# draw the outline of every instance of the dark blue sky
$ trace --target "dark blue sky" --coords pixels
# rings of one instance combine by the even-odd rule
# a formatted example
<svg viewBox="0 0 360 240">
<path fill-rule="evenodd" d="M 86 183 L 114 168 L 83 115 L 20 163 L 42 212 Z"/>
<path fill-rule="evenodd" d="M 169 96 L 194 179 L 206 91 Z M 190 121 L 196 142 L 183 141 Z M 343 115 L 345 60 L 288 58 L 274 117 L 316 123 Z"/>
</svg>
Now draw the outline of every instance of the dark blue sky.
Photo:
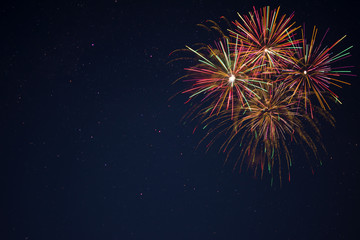
<svg viewBox="0 0 360 240">
<path fill-rule="evenodd" d="M 315 175 L 311 174 L 308 162 L 301 153 L 294 157 L 291 182 L 284 184 L 282 188 L 270 187 L 269 179 L 256 179 L 247 174 L 233 173 L 231 164 L 223 165 L 225 157 L 214 149 L 206 153 L 204 145 L 194 150 L 202 136 L 192 133 L 193 124 L 182 126 L 180 119 L 187 109 L 182 96 L 167 100 L 183 86 L 171 86 L 172 82 L 183 74 L 187 63 L 168 64 L 170 52 L 183 46 L 210 40 L 209 36 L 195 25 L 201 22 L 225 16 L 231 20 L 236 18 L 236 12 L 247 13 L 253 6 L 281 6 L 281 13 L 291 14 L 294 10 L 297 23 L 318 26 L 321 34 L 331 27 L 326 39 L 329 45 L 344 35 L 348 35 L 337 51 L 353 44 L 352 57 L 345 63 L 355 66 L 354 71 L 359 76 L 360 22 L 357 9 L 351 1 L 222 1 L 212 3 L 205 1 L 180 1 L 176 3 L 128 1 L 117 0 L 90 4 L 85 1 L 59 2 L 9 2 L 1 6 L 0 102 L 1 166 L 1 217 L 5 223 L 0 239 L 68 239 L 281 239 L 356 239 L 360 210 L 359 116 L 360 102 L 358 77 L 345 78 L 353 84 L 337 91 L 344 103 L 331 111 L 337 121 L 335 129 L 320 121 L 324 142 L 329 154 L 321 154 L 324 166 L 315 168 Z"/>
</svg>

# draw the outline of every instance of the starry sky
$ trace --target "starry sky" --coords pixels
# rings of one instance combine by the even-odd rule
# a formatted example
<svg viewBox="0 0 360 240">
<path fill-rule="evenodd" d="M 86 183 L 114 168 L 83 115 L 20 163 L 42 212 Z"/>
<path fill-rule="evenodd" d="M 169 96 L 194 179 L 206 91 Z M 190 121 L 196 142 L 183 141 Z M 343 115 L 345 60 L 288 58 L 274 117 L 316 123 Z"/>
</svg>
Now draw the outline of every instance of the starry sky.
<svg viewBox="0 0 360 240">
<path fill-rule="evenodd" d="M 358 232 L 360 209 L 359 117 L 360 101 L 358 77 L 346 78 L 352 85 L 337 90 L 344 105 L 334 105 L 331 112 L 336 120 L 336 128 L 320 122 L 323 140 L 329 154 L 321 154 L 323 166 L 316 168 L 313 176 L 308 163 L 301 153 L 294 157 L 291 182 L 279 187 L 270 187 L 269 179 L 260 179 L 233 171 L 231 164 L 224 164 L 225 155 L 217 152 L 215 148 L 206 153 L 204 146 L 195 149 L 202 136 L 192 132 L 194 124 L 184 125 L 179 121 L 188 108 L 184 103 L 185 96 L 168 99 L 184 86 L 170 84 L 185 73 L 186 61 L 168 65 L 170 51 L 199 42 L 209 41 L 210 37 L 195 25 L 209 19 L 217 20 L 223 15 L 230 19 L 236 19 L 236 12 L 247 13 L 252 7 L 281 6 L 280 12 L 288 15 L 295 11 L 295 20 L 298 24 L 317 25 L 321 34 L 331 27 L 326 39 L 329 44 L 347 34 L 338 51 L 354 44 L 351 58 L 344 61 L 349 65 L 355 65 L 353 72 L 359 76 L 360 36 L 360 21 L 354 4 L 351 0 L 333 1 L 179 1 L 175 2 L 157 1 L 104 0 L 91 4 L 85 1 L 50 1 L 6 2 L 0 9 L 1 26 L 0 83 L 0 129 L 1 137 L 0 158 L 1 214 L 3 224 L 0 239 L 52 240 L 99 239 L 353 239 Z"/>
</svg>

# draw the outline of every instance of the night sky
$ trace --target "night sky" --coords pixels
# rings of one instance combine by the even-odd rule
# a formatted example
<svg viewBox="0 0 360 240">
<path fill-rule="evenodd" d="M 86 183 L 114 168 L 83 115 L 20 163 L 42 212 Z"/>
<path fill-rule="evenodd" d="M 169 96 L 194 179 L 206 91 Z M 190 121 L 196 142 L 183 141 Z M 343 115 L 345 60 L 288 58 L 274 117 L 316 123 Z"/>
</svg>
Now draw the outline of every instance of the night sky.
<svg viewBox="0 0 360 240">
<path fill-rule="evenodd" d="M 354 1 L 216 1 L 147 2 L 124 0 L 100 1 L 96 4 L 80 0 L 56 3 L 52 1 L 28 1 L 3 3 L 0 9 L 1 24 L 0 85 L 0 126 L 1 142 L 0 149 L 1 223 L 0 239 L 52 240 L 99 239 L 113 240 L 128 239 L 357 239 L 360 213 L 359 111 L 360 107 L 359 77 L 345 77 L 352 85 L 336 90 L 344 105 L 333 105 L 332 113 L 336 120 L 335 129 L 325 122 L 319 123 L 327 153 L 319 153 L 324 165 L 315 164 L 315 175 L 311 173 L 309 162 L 299 150 L 295 152 L 291 183 L 271 187 L 269 177 L 255 179 L 250 173 L 233 171 L 232 161 L 224 165 L 225 155 L 218 152 L 216 146 L 207 152 L 204 144 L 195 149 L 203 135 L 199 133 L 191 134 L 195 123 L 183 125 L 180 120 L 190 106 L 183 104 L 187 96 L 180 95 L 170 101 L 169 98 L 185 86 L 181 84 L 170 85 L 183 74 L 188 62 L 167 63 L 173 50 L 199 42 L 211 43 L 215 38 L 195 25 L 208 19 L 217 20 L 224 15 L 230 20 L 237 19 L 237 12 L 244 13 L 268 5 L 273 7 L 281 6 L 280 13 L 289 15 L 295 10 L 295 21 L 300 25 L 319 26 L 319 37 L 330 27 L 326 42 L 330 45 L 344 35 L 348 35 L 335 50 L 340 51 L 354 44 L 351 58 L 344 60 L 344 65 L 355 65 L 353 72 L 359 76 L 360 36 L 360 17 Z"/>
</svg>

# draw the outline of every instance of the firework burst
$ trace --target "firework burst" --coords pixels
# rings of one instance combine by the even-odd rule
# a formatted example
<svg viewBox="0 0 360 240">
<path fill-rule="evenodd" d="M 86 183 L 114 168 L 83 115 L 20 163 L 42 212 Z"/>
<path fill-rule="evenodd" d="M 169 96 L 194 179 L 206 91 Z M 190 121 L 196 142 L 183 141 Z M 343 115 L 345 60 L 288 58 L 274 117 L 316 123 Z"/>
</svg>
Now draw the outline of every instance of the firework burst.
<svg viewBox="0 0 360 240">
<path fill-rule="evenodd" d="M 313 109 L 310 97 L 314 94 L 323 109 L 331 109 L 323 94 L 330 94 L 336 102 L 340 102 L 337 94 L 334 93 L 330 88 L 331 85 L 342 88 L 340 84 L 350 84 L 337 78 L 342 75 L 350 75 L 351 71 L 346 69 L 350 67 L 341 67 L 335 68 L 330 66 L 335 62 L 350 56 L 348 50 L 352 48 L 352 46 L 344 50 L 337 54 L 333 54 L 330 52 L 339 42 L 345 38 L 344 36 L 329 47 L 321 48 L 321 46 L 326 33 L 317 48 L 316 45 L 317 27 L 314 27 L 310 43 L 308 43 L 305 37 L 304 28 L 302 30 L 303 41 L 301 47 L 300 45 L 294 48 L 295 54 L 292 60 L 293 64 L 288 68 L 284 68 L 281 77 L 280 75 L 280 80 L 286 83 L 293 91 L 293 96 L 297 95 L 298 99 L 303 99 L 307 110 L 307 102 L 309 102 L 312 117 L 313 116 L 312 109 Z"/>
<path fill-rule="evenodd" d="M 262 179 L 265 168 L 273 178 L 275 174 L 274 169 L 278 169 L 278 175 L 281 183 L 283 174 L 282 170 L 285 165 L 287 172 L 289 182 L 290 180 L 290 167 L 292 163 L 289 146 L 298 144 L 311 150 L 316 157 L 317 155 L 317 147 L 313 139 L 315 138 L 317 143 L 320 138 L 320 132 L 314 120 L 304 113 L 292 96 L 291 92 L 282 82 L 268 87 L 267 91 L 257 90 L 256 91 L 260 98 L 250 98 L 247 106 L 238 106 L 235 111 L 235 117 L 231 120 L 229 111 L 223 111 L 221 116 L 213 117 L 210 116 L 202 121 L 210 129 L 201 142 L 210 139 L 207 149 L 209 148 L 219 139 L 223 136 L 227 136 L 219 150 L 227 153 L 227 161 L 232 151 L 240 149 L 240 154 L 234 166 L 234 170 L 239 165 L 240 172 L 245 167 L 254 169 L 255 176 L 259 171 Z M 333 123 L 332 115 L 325 111 L 318 111 L 331 123 Z M 311 128 L 312 136 L 307 133 Z"/>
<path fill-rule="evenodd" d="M 279 16 L 280 7 L 271 11 L 269 6 L 261 9 L 259 11 L 254 8 L 254 12 L 249 12 L 249 16 L 238 14 L 242 22 L 236 21 L 234 23 L 236 28 L 235 31 L 230 30 L 231 36 L 238 37 L 243 41 L 244 45 L 249 51 L 252 58 L 252 62 L 256 65 L 263 66 L 262 69 L 267 68 L 280 69 L 291 62 L 289 58 L 292 54 L 292 50 L 295 44 L 299 43 L 301 40 L 291 40 L 294 38 L 295 32 L 299 27 L 294 27 L 295 23 L 290 22 L 295 14 L 291 14 L 288 18 L 286 15 Z"/>
<path fill-rule="evenodd" d="M 197 97 L 201 98 L 200 104 L 206 106 L 206 112 L 219 114 L 224 109 L 233 111 L 235 106 L 239 104 L 243 106 L 247 104 L 249 96 L 257 96 L 253 89 L 264 89 L 260 86 L 264 79 L 253 76 L 253 71 L 260 66 L 250 64 L 251 59 L 248 58 L 248 54 L 244 49 L 237 39 L 232 46 L 229 39 L 225 39 L 215 43 L 215 48 L 208 46 L 203 49 L 195 50 L 189 47 L 186 48 L 196 55 L 199 63 L 196 66 L 184 69 L 188 72 L 185 82 L 191 82 L 191 87 L 181 93 L 190 94 L 188 102 Z"/>
</svg>

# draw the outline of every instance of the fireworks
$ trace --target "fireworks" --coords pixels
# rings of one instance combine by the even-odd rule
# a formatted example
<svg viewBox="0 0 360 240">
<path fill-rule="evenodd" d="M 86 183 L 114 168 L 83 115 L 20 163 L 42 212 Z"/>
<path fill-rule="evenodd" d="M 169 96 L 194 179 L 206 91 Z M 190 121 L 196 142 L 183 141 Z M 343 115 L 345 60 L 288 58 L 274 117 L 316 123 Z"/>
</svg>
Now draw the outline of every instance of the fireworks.
<svg viewBox="0 0 360 240">
<path fill-rule="evenodd" d="M 282 175 L 285 168 L 290 182 L 290 168 L 292 164 L 291 147 L 298 145 L 304 148 L 306 156 L 309 149 L 316 157 L 318 146 L 322 146 L 320 139 L 320 132 L 316 123 L 317 117 L 321 116 L 332 124 L 334 120 L 328 112 L 330 105 L 325 99 L 329 96 L 340 104 L 338 95 L 332 90 L 332 86 L 341 87 L 341 84 L 350 84 L 338 78 L 342 75 L 352 75 L 347 67 L 333 67 L 334 63 L 350 56 L 350 47 L 334 55 L 331 51 L 345 36 L 341 38 L 329 47 L 321 48 L 325 35 L 317 46 L 315 40 L 318 31 L 315 27 L 309 44 L 306 39 L 304 27 L 301 31 L 301 38 L 296 37 L 299 30 L 292 21 L 293 13 L 288 17 L 279 15 L 279 8 L 272 10 L 267 6 L 259 10 L 255 9 L 247 15 L 238 14 L 241 21 L 234 20 L 233 29 L 228 29 L 228 37 L 214 21 L 208 21 L 215 25 L 210 29 L 214 29 L 221 34 L 221 38 L 212 45 L 203 45 L 196 49 L 187 46 L 187 50 L 195 57 L 196 65 L 184 69 L 188 72 L 183 81 L 187 84 L 182 93 L 189 97 L 186 103 L 191 102 L 193 106 L 188 115 L 194 118 L 200 119 L 200 123 L 207 132 L 200 143 L 207 142 L 206 146 L 210 148 L 217 140 L 223 139 L 219 150 L 227 154 L 226 162 L 232 152 L 236 152 L 238 156 L 234 168 L 239 167 L 240 171 L 245 167 L 254 169 L 254 174 L 263 176 L 266 171 L 273 177 L 278 174 L 281 183 Z M 317 99 L 320 107 L 314 104 L 313 98 Z"/>
</svg>

